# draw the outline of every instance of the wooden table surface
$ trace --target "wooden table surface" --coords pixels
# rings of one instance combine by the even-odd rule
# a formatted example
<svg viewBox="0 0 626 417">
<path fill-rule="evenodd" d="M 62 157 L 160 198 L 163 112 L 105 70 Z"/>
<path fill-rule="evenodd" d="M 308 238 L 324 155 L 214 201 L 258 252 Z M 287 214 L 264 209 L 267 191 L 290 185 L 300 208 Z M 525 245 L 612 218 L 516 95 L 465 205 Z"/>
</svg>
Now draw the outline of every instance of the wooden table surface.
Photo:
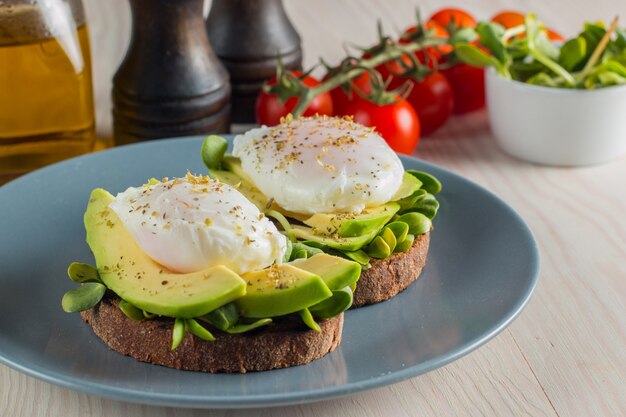
<svg viewBox="0 0 626 417">
<path fill-rule="evenodd" d="M 44 383 L 0 365 L 0 416 L 22 417 L 41 415 L 70 417 L 81 416 L 401 416 L 626 416 L 626 203 L 626 157 L 600 166 L 572 169 L 543 167 L 520 162 L 505 155 L 496 147 L 489 130 L 485 112 L 453 118 L 437 133 L 423 140 L 416 155 L 454 171 L 490 189 L 518 211 L 534 232 L 540 249 L 542 264 L 538 288 L 526 309 L 511 326 L 485 346 L 448 366 L 397 384 L 335 400 L 297 406 L 245 411 L 215 411 L 174 409 L 130 404 L 91 396 Z M 375 22 L 380 17 L 388 29 L 398 31 L 410 24 L 416 4 L 415 0 L 285 0 L 286 8 L 303 39 L 306 66 L 314 63 L 319 55 L 336 62 L 342 55 L 342 42 L 349 41 L 366 45 L 375 39 Z M 110 136 L 110 80 L 127 46 L 130 24 L 126 0 L 85 0 L 91 29 L 99 135 Z M 609 20 L 617 13 L 626 18 L 626 4 L 621 0 L 520 1 L 484 0 L 455 2 L 483 19 L 506 7 L 535 11 L 546 23 L 567 35 L 574 34 L 584 20 Z M 420 5 L 425 15 L 447 3 L 423 0 Z"/>
</svg>

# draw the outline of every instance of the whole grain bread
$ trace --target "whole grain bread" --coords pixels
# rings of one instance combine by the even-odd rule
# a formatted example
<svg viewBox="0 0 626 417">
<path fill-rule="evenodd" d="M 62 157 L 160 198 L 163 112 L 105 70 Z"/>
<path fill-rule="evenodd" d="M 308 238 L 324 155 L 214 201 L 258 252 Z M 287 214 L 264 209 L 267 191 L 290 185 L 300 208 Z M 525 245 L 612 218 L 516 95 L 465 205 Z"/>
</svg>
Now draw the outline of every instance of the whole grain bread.
<svg viewBox="0 0 626 417">
<path fill-rule="evenodd" d="M 320 322 L 321 332 L 316 332 L 305 327 L 300 320 L 281 319 L 278 323 L 263 327 L 255 331 L 241 334 L 230 334 L 214 331 L 216 341 L 204 341 L 188 333 L 176 350 L 171 350 L 173 319 L 166 318 L 138 321 L 130 320 L 118 307 L 119 297 L 108 293 L 99 304 L 92 309 L 81 312 L 81 316 L 97 335 L 113 350 L 141 361 L 178 369 L 216 373 L 221 372 L 230 373 L 267 370 L 306 364 L 331 352 L 340 344 L 343 324 L 343 314 Z"/>
<path fill-rule="evenodd" d="M 406 252 L 392 254 L 389 258 L 373 260 L 370 268 L 363 271 L 358 281 L 354 295 L 353 308 L 384 301 L 396 295 L 405 289 L 418 278 L 426 262 L 429 245 L 429 233 L 416 236 L 412 247 Z"/>
<path fill-rule="evenodd" d="M 107 345 L 115 351 L 141 361 L 178 369 L 216 373 L 221 372 L 230 373 L 267 370 L 306 364 L 333 351 L 340 344 L 344 319 L 343 314 L 320 322 L 321 332 L 316 332 L 303 326 L 299 319 L 282 319 L 277 323 L 245 334 L 229 334 L 215 331 L 216 341 L 204 341 L 188 333 L 176 350 L 171 350 L 173 320 L 168 318 L 134 321 L 127 317 L 118 307 L 120 298 L 108 292 L 101 302 L 92 309 L 81 312 L 82 318 Z M 412 246 L 407 252 L 394 254 L 386 259 L 371 261 L 371 268 L 363 271 L 354 294 L 353 308 L 387 300 L 405 289 L 418 278 L 426 262 L 429 244 L 429 232 L 416 237 Z"/>
</svg>

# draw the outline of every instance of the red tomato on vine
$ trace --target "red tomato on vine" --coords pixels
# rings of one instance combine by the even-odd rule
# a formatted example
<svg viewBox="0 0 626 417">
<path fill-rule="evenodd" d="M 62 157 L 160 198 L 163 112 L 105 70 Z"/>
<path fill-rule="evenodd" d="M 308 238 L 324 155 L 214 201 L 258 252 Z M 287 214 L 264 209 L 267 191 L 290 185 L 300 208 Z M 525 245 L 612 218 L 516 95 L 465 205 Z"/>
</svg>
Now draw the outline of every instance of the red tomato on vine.
<svg viewBox="0 0 626 417">
<path fill-rule="evenodd" d="M 391 83 L 391 88 L 395 88 L 405 82 L 409 82 L 412 86 L 409 94 L 406 99 L 416 112 L 419 118 L 421 134 L 427 135 L 435 131 L 447 121 L 453 110 L 454 102 L 452 87 L 446 78 L 438 71 L 425 77 L 420 81 L 409 78 L 397 78 Z"/>
<path fill-rule="evenodd" d="M 280 124 L 280 118 L 285 116 L 294 110 L 298 101 L 298 97 L 292 97 L 283 102 L 281 102 L 278 96 L 261 90 L 257 98 L 255 108 L 257 123 L 270 126 Z M 333 104 L 331 96 L 329 92 L 324 92 L 316 97 L 307 108 L 304 112 L 302 116 L 312 116 L 316 114 L 325 115 L 333 115 Z M 311 76 L 306 76 L 302 81 L 307 87 L 314 87 L 320 84 L 318 80 Z M 268 81 L 269 86 L 276 84 L 276 76 Z M 302 73 L 298 71 L 291 72 L 298 77 L 302 76 Z"/>
<path fill-rule="evenodd" d="M 354 89 L 358 89 L 365 94 L 369 94 L 371 90 L 370 78 L 369 73 L 365 72 L 350 81 L 352 90 L 349 94 L 341 87 L 336 87 L 329 92 L 332 98 L 334 115 L 342 116 L 346 114 L 345 110 L 351 100 L 358 98 L 358 94 Z"/>
<path fill-rule="evenodd" d="M 453 51 L 452 45 L 447 45 L 428 47 L 424 50 L 419 50 L 414 53 L 419 62 L 427 65 L 431 68 L 434 68 L 434 64 L 438 61 L 440 57 Z M 445 39 L 449 38 L 449 35 L 445 28 L 435 21 L 429 21 L 424 24 L 424 29 L 432 31 L 432 36 Z M 416 26 L 411 26 L 404 31 L 404 35 L 410 35 L 416 31 Z M 408 39 L 400 39 L 399 44 L 406 44 L 410 42 Z"/>
<path fill-rule="evenodd" d="M 518 26 L 523 25 L 525 21 L 525 17 L 523 13 L 518 12 L 514 11 L 502 11 L 495 15 L 490 19 L 493 22 L 498 23 L 507 29 Z M 545 28 L 548 39 L 554 42 L 561 42 L 565 40 L 563 36 L 557 32 L 549 28 Z M 523 38 L 523 34 L 518 36 Z"/>
<path fill-rule="evenodd" d="M 432 21 L 447 29 L 452 22 L 457 28 L 472 27 L 476 27 L 477 22 L 473 16 L 464 10 L 456 8 L 445 8 L 436 12 L 430 17 L 429 22 Z"/>
<path fill-rule="evenodd" d="M 358 98 L 350 102 L 346 109 L 346 114 L 353 116 L 355 122 L 362 124 L 366 126 L 375 127 L 377 132 L 383 137 L 394 151 L 401 153 L 408 154 L 412 153 L 418 143 L 420 134 L 420 126 L 419 119 L 415 111 L 412 107 L 406 100 L 402 99 L 395 103 L 379 105 L 364 99 Z"/>
<path fill-rule="evenodd" d="M 463 114 L 481 109 L 485 106 L 485 72 L 484 68 L 474 67 L 463 63 L 459 63 L 449 68 L 441 71 L 448 81 L 452 89 L 454 97 L 454 105 L 453 112 L 456 114 Z"/>
</svg>

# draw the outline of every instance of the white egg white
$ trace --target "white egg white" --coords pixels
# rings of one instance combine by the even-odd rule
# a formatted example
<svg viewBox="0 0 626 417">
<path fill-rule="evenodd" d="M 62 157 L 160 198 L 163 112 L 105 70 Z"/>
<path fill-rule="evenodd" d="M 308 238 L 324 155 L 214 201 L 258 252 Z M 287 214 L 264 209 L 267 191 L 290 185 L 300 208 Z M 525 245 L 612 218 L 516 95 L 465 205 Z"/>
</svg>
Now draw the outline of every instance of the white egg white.
<svg viewBox="0 0 626 417">
<path fill-rule="evenodd" d="M 262 269 L 282 260 L 286 250 L 286 239 L 258 209 L 233 187 L 207 177 L 196 177 L 188 174 L 185 178 L 176 179 L 136 188 L 131 187 L 119 194 L 110 205 L 142 250 L 155 261 L 171 270 L 182 273 L 194 272 L 216 265 L 224 265 L 240 274 L 251 270 Z"/>
<path fill-rule="evenodd" d="M 235 137 L 233 154 L 240 158 L 243 170 L 260 190 L 283 208 L 297 213 L 312 214 L 320 212 L 360 212 L 366 207 L 379 205 L 388 202 L 401 185 L 404 170 L 400 160 L 383 139 L 375 130 L 356 123 L 347 118 L 320 117 L 294 119 L 288 118 L 279 125 L 272 127 L 262 126 Z"/>
</svg>

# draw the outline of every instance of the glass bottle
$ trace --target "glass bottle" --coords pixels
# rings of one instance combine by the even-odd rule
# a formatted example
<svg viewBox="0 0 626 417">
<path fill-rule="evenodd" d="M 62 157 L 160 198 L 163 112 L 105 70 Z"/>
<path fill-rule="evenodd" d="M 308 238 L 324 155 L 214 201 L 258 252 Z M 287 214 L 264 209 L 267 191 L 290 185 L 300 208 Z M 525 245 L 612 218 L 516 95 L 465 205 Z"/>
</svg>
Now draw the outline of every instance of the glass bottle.
<svg viewBox="0 0 626 417">
<path fill-rule="evenodd" d="M 57 161 L 91 151 L 95 142 L 95 129 L 90 52 L 87 26 L 81 0 L 1 0 L 0 5 L 0 184 L 29 171 Z"/>
</svg>

